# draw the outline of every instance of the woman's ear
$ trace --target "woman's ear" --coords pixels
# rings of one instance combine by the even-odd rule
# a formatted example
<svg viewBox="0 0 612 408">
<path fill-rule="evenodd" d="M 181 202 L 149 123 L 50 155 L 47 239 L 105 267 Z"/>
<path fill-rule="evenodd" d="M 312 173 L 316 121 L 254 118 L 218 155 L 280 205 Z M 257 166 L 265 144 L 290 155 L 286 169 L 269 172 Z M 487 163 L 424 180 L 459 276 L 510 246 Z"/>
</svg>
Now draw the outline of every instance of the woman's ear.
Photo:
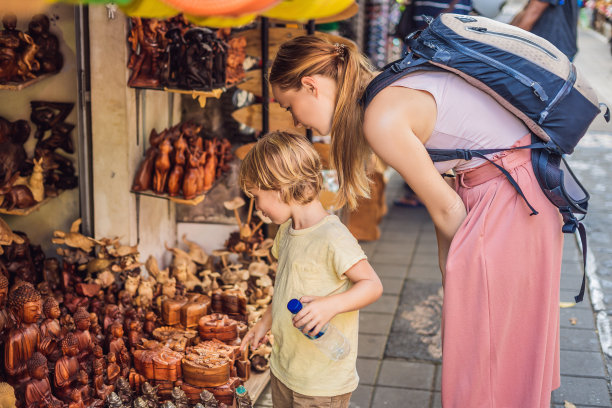
<svg viewBox="0 0 612 408">
<path fill-rule="evenodd" d="M 316 97 L 318 89 L 318 84 L 314 77 L 308 76 L 303 76 L 301 80 L 302 87 L 304 87 L 308 92 L 313 93 Z"/>
</svg>

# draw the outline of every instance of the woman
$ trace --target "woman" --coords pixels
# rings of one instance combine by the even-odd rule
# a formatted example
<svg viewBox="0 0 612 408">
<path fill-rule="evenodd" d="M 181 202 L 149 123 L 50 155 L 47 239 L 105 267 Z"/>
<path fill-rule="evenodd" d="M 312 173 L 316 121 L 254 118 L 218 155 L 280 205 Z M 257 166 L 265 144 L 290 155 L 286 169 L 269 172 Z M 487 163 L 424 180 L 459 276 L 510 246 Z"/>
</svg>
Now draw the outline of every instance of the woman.
<svg viewBox="0 0 612 408">
<path fill-rule="evenodd" d="M 380 92 L 364 112 L 358 102 L 365 88 L 375 73 L 353 44 L 334 44 L 313 36 L 296 38 L 282 45 L 274 61 L 269 77 L 275 99 L 293 115 L 295 124 L 332 136 L 332 164 L 338 171 L 340 201 L 354 208 L 357 197 L 368 194 L 368 180 L 363 166 L 372 151 L 401 175 L 428 210 L 436 229 L 440 269 L 444 287 L 442 397 L 443 407 L 548 407 L 552 390 L 559 386 L 559 286 L 563 239 L 560 214 L 543 194 L 533 174 L 530 150 L 514 150 L 490 157 L 510 173 L 539 214 L 535 217 L 501 172 L 483 159 L 449 161 L 433 164 L 425 148 L 480 149 L 528 145 L 531 136 L 525 125 L 490 97 L 452 73 L 423 71 L 410 74 Z M 439 175 L 453 169 L 457 176 L 454 183 L 448 183 Z"/>
</svg>

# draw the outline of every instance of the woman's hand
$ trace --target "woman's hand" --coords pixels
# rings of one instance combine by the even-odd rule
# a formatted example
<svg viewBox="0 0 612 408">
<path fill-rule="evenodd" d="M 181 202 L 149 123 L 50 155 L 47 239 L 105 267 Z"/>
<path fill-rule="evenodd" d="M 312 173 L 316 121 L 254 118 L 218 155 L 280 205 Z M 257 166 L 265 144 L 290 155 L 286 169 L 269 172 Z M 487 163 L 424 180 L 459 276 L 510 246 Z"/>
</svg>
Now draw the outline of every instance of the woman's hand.
<svg viewBox="0 0 612 408">
<path fill-rule="evenodd" d="M 303 296 L 299 299 L 303 306 L 301 311 L 293 317 L 293 323 L 296 328 L 300 329 L 305 334 L 313 336 L 319 333 L 322 329 L 338 312 L 335 301 L 330 297 Z"/>
</svg>

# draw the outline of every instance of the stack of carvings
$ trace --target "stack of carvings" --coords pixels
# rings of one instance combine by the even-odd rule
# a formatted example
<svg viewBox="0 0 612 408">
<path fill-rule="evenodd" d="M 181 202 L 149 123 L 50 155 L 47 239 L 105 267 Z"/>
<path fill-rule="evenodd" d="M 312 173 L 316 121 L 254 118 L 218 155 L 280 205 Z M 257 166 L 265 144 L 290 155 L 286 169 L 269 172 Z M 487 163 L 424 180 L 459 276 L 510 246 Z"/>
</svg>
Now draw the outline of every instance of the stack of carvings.
<svg viewBox="0 0 612 408">
<path fill-rule="evenodd" d="M 156 88 L 162 87 L 195 90 L 211 90 L 238 82 L 244 78 L 243 62 L 246 55 L 244 51 L 247 43 L 244 39 L 227 43 L 229 29 L 220 30 L 216 33 L 207 28 L 194 26 L 181 16 L 165 20 L 132 18 L 132 27 L 128 39 L 132 52 L 128 65 L 132 72 L 128 84 L 133 87 Z"/>
<path fill-rule="evenodd" d="M 182 123 L 158 133 L 154 130 L 150 133 L 150 144 L 140 165 L 134 179 L 132 190 L 137 192 L 151 190 L 158 194 L 166 194 L 171 197 L 182 195 L 186 200 L 190 200 L 202 194 L 210 189 L 216 179 L 229 169 L 228 164 L 232 160 L 231 145 L 227 139 L 210 139 L 204 140 L 201 135 L 201 126 L 191 123 Z"/>
<path fill-rule="evenodd" d="M 103 406 L 144 406 L 149 401 L 169 400 L 173 405 L 186 407 L 197 402 L 221 406 L 233 404 L 235 389 L 250 377 L 251 369 L 248 352 L 239 352 L 239 344 L 249 326 L 254 324 L 270 301 L 273 265 L 266 264 L 268 241 L 253 244 L 255 250 L 236 255 L 226 250 L 215 251 L 210 257 L 196 244 L 183 238 L 186 249 L 170 248 L 174 259 L 168 268 L 161 270 L 152 256 L 145 264 L 149 274 L 142 274 L 137 247 L 121 245 L 117 239 L 93 239 L 79 233 L 80 220 L 76 220 L 69 231 L 55 231 L 53 241 L 61 258 L 46 258 L 39 247 L 30 244 L 26 234 L 11 231 L 4 221 L 0 223 L 0 329 L 5 357 L 1 380 L 13 385 L 17 398 L 17 407 L 35 407 L 45 405 L 74 408 Z M 266 370 L 270 348 L 265 346 L 250 354 L 255 371 Z M 255 270 L 252 264 L 265 264 L 268 268 Z"/>
<path fill-rule="evenodd" d="M 36 129 L 34 136 L 37 141 L 34 151 L 33 157 L 29 158 L 24 146 L 30 135 L 31 129 L 30 124 L 24 120 L 19 120 L 12 122 L 0 117 L 0 207 L 6 210 L 21 209 L 26 209 L 35 205 L 47 197 L 56 197 L 61 190 L 72 189 L 77 186 L 77 179 L 72 161 L 63 155 L 59 151 L 69 154 L 75 153 L 71 133 L 75 126 L 64 121 L 73 108 L 73 104 L 67 103 L 32 101 L 31 106 L 32 111 L 30 118 Z"/>
<path fill-rule="evenodd" d="M 4 29 L 0 33 L 0 84 L 5 84 L 10 82 L 21 83 L 34 79 L 43 74 L 58 72 L 62 68 L 63 58 L 59 50 L 59 42 L 57 36 L 49 32 L 50 26 L 49 18 L 45 15 L 40 14 L 33 17 L 29 24 L 27 33 L 17 29 L 17 19 L 15 15 L 7 14 L 2 19 Z"/>
</svg>

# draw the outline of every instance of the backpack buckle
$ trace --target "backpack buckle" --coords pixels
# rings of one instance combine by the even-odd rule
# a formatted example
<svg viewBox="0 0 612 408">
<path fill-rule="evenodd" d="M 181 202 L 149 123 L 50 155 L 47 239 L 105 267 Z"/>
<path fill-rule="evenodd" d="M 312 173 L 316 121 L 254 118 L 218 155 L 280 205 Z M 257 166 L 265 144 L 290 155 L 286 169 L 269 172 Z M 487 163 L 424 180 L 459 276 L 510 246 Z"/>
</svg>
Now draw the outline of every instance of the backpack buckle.
<svg viewBox="0 0 612 408">
<path fill-rule="evenodd" d="M 559 207 L 559 210 L 562 215 L 564 223 L 562 230 L 563 233 L 574 233 L 578 227 L 579 223 L 577 219 L 571 211 L 569 207 Z"/>
</svg>

